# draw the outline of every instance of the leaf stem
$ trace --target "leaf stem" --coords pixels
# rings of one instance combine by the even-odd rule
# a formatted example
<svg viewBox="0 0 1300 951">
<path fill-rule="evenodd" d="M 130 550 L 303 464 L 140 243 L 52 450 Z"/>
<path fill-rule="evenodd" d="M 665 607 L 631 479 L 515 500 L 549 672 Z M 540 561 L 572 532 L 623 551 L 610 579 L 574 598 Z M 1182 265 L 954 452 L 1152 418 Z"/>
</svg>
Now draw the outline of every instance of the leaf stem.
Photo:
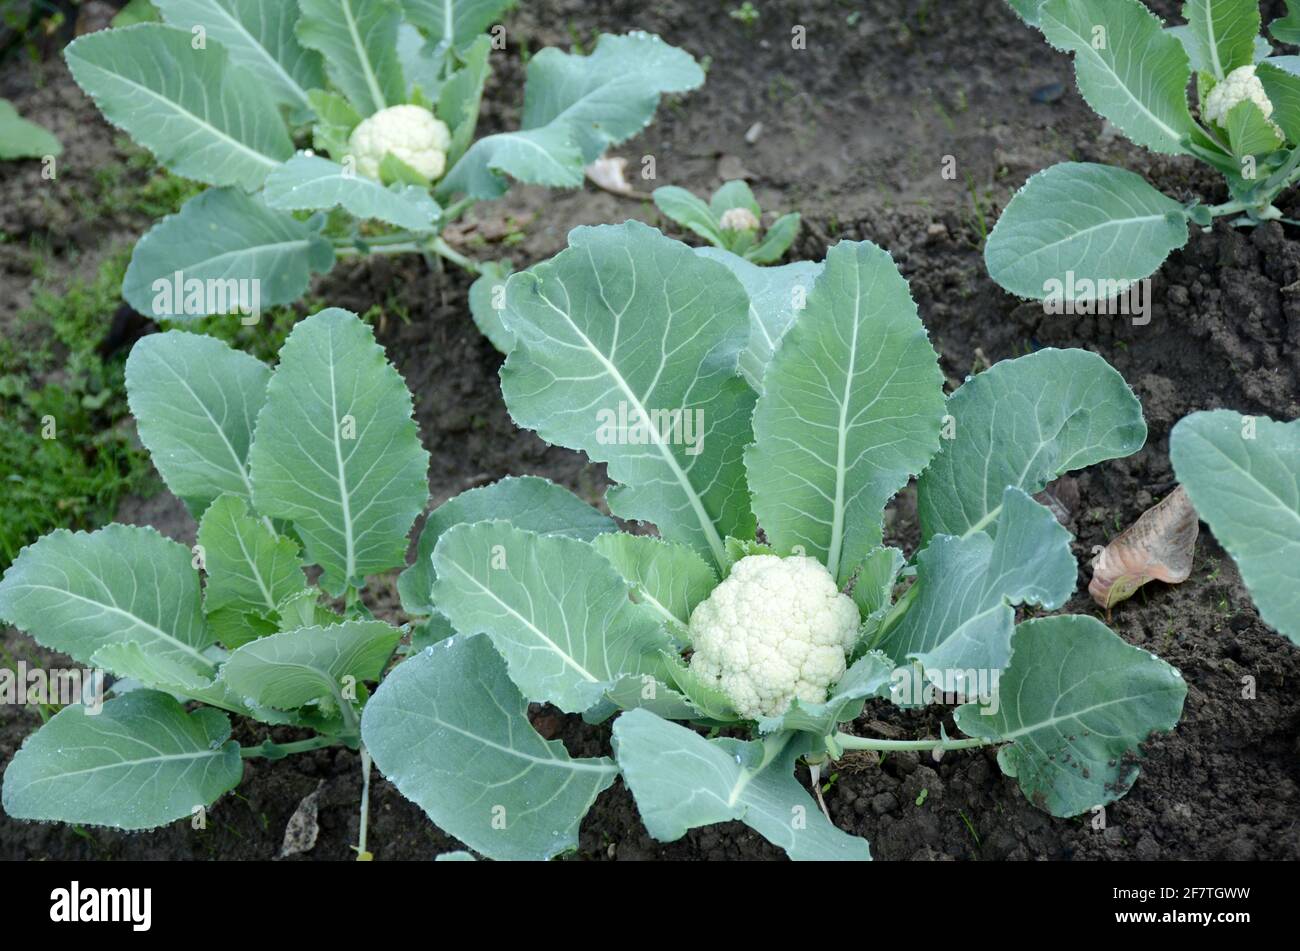
<svg viewBox="0 0 1300 951">
<path fill-rule="evenodd" d="M 341 736 L 318 735 L 307 739 L 283 744 L 272 743 L 269 739 L 256 746 L 240 748 L 240 754 L 243 759 L 265 758 L 269 760 L 277 760 L 290 755 L 341 744 L 344 740 Z"/>
<path fill-rule="evenodd" d="M 995 744 L 1000 741 L 977 738 L 951 739 L 893 740 L 854 736 L 836 732 L 834 736 L 835 743 L 843 749 L 890 751 L 908 751 L 953 750 L 973 748 Z"/>
<path fill-rule="evenodd" d="M 355 847 L 357 852 L 357 861 L 370 861 L 373 857 L 367 849 L 368 827 L 368 820 L 370 793 L 371 758 L 366 747 L 363 743 L 360 748 L 361 767 L 363 784 L 360 805 L 358 845 Z"/>
<path fill-rule="evenodd" d="M 457 252 L 440 236 L 435 236 L 428 244 L 429 249 L 473 274 L 481 274 L 481 267 L 479 263 Z"/>
</svg>

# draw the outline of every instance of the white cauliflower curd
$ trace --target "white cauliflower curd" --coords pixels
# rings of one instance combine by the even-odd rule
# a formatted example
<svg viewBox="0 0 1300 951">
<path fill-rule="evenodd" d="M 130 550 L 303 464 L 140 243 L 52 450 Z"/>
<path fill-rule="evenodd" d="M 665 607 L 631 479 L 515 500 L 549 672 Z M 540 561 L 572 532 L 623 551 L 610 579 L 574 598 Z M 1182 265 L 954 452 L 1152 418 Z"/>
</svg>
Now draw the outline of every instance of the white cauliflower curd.
<svg viewBox="0 0 1300 951">
<path fill-rule="evenodd" d="M 380 165 L 385 155 L 390 153 L 418 173 L 432 181 L 442 176 L 446 167 L 446 154 L 451 139 L 448 127 L 428 110 L 416 105 L 405 104 L 388 107 L 363 120 L 353 131 L 349 139 L 349 147 L 361 175 L 376 180 L 380 180 Z"/>
<path fill-rule="evenodd" d="M 1257 77 L 1255 65 L 1246 65 L 1233 70 L 1211 90 L 1204 102 L 1202 112 L 1205 119 L 1220 125 L 1224 124 L 1231 109 L 1243 101 L 1251 101 L 1258 107 L 1266 119 L 1272 115 L 1274 108 L 1267 95 L 1261 80 Z"/>
<path fill-rule="evenodd" d="M 749 208 L 741 207 L 735 207 L 726 210 L 721 216 L 719 223 L 724 230 L 746 231 L 757 230 L 760 223 L 758 219 Z"/>
<path fill-rule="evenodd" d="M 796 698 L 809 703 L 825 702 L 828 687 L 838 681 L 846 670 L 846 657 L 856 641 L 860 618 L 856 607 L 850 597 L 840 593 L 830 572 L 814 558 L 798 556 L 751 555 L 736 562 L 730 574 L 692 614 L 689 625 L 693 643 L 692 669 L 728 696 L 744 719 L 782 715 Z"/>
</svg>

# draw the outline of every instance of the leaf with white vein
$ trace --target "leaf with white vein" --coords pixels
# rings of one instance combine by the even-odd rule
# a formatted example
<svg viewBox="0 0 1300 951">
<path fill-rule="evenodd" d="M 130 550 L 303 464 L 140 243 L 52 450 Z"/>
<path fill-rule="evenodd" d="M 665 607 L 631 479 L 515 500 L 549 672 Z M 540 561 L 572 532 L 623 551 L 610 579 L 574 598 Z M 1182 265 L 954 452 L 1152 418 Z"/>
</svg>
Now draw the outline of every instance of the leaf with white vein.
<svg viewBox="0 0 1300 951">
<path fill-rule="evenodd" d="M 282 602 L 307 589 L 297 544 L 291 539 L 276 534 L 272 528 L 252 515 L 244 498 L 233 495 L 222 495 L 208 507 L 201 518 L 197 539 L 204 552 L 206 580 L 204 591 L 204 608 L 206 615 L 221 610 L 233 610 L 266 618 L 277 612 Z"/>
<path fill-rule="evenodd" d="M 1164 31 L 1161 21 L 1139 0 L 1047 0 L 1040 9 L 1040 26 L 1047 40 L 1058 49 L 1074 53 L 1077 84 L 1087 103 L 1135 143 L 1161 153 L 1178 154 L 1184 151 L 1180 140 L 1199 131 L 1189 109 L 1186 90 L 1191 76 L 1190 62 L 1178 38 Z M 1105 42 L 1098 44 L 1099 31 Z"/>
<path fill-rule="evenodd" d="M 823 262 L 800 261 L 777 267 L 761 267 L 740 256 L 719 248 L 706 247 L 695 250 L 698 255 L 718 262 L 729 268 L 740 281 L 749 295 L 750 340 L 738 359 L 740 373 L 755 391 L 761 393 L 763 389 L 763 378 L 773 355 L 786 332 L 802 312 L 815 281 L 824 267 Z M 665 189 L 656 189 L 656 196 Z"/>
<path fill-rule="evenodd" d="M 581 152 L 575 143 L 572 131 L 568 126 L 558 123 L 537 129 L 488 135 L 476 141 L 438 184 L 436 195 L 441 202 L 458 193 L 480 199 L 497 199 L 509 189 L 507 176 L 523 183 L 575 189 L 583 183 L 583 165 Z"/>
<path fill-rule="evenodd" d="M 412 231 L 429 231 L 441 212 L 426 190 L 412 185 L 386 187 L 380 182 L 360 175 L 336 163 L 317 156 L 300 153 L 271 173 L 266 182 L 264 198 L 268 207 L 285 210 L 316 210 L 340 206 L 357 218 L 378 220 Z"/>
<path fill-rule="evenodd" d="M 608 688 L 622 676 L 646 673 L 657 675 L 663 671 L 659 652 L 670 645 L 657 613 L 648 606 L 631 601 L 629 587 L 612 565 L 586 542 L 558 535 L 542 535 L 517 529 L 503 521 L 456 525 L 441 536 L 432 556 L 436 574 L 432 600 L 459 632 L 488 634 L 509 665 L 512 678 L 531 700 L 551 702 L 567 712 L 584 712 L 599 702 Z"/>
<path fill-rule="evenodd" d="M 439 827 L 487 857 L 506 860 L 544 860 L 577 847 L 579 822 L 599 794 L 613 783 L 619 768 L 606 757 L 571 759 L 560 740 L 543 741 L 527 720 L 528 703 L 508 677 L 505 664 L 486 636 L 458 637 L 446 640 L 404 661 L 384 681 L 367 704 L 362 717 L 362 737 L 378 768 L 406 797 L 420 806 Z"/>
<path fill-rule="evenodd" d="M 1294 642 L 1300 643 L 1300 421 L 1277 422 L 1264 417 L 1247 417 L 1228 410 L 1195 413 L 1179 421 L 1170 436 L 1170 455 L 1175 471 L 1197 511 L 1236 563 L 1263 620 Z"/>
<path fill-rule="evenodd" d="M 463 48 L 490 27 L 498 23 L 502 14 L 514 5 L 515 0 L 402 0 L 402 6 L 407 18 L 412 23 L 424 30 L 434 45 L 445 42 L 457 49 Z"/>
<path fill-rule="evenodd" d="M 1007 485 L 1033 495 L 1059 474 L 1137 452 L 1146 440 L 1146 426 L 1139 401 L 1121 375 L 1097 354 L 1082 350 L 1046 349 L 1001 363 L 969 380 L 949 397 L 947 411 L 954 418 L 955 438 L 946 441 L 918 481 L 918 510 L 924 539 L 936 534 L 967 535 L 982 530 L 993 535 Z"/>
<path fill-rule="evenodd" d="M 810 738 L 790 733 L 776 734 L 763 741 L 745 742 L 730 738 L 707 740 L 689 729 L 639 709 L 620 715 L 613 728 L 614 753 L 648 831 L 659 841 L 677 841 L 691 828 L 739 819 L 796 860 L 870 860 L 866 839 L 851 836 L 831 824 L 794 776 L 794 761 L 809 748 Z"/>
<path fill-rule="evenodd" d="M 236 68 L 249 70 L 263 94 L 301 110 L 310 110 L 307 91 L 324 86 L 324 76 L 320 54 L 300 46 L 294 32 L 299 13 L 297 4 L 291 0 L 272 2 L 265 0 L 154 0 L 165 21 L 188 32 L 198 25 L 205 30 L 210 40 L 215 40 L 229 51 L 231 62 Z"/>
<path fill-rule="evenodd" d="M 1188 219 L 1182 205 L 1158 191 L 1138 175 L 1128 170 L 1090 163 L 1059 163 L 1030 177 L 1010 201 L 987 239 L 984 256 L 989 275 L 1006 290 L 1030 299 L 1050 299 L 1056 303 L 1078 300 L 1109 300 L 1156 271 L 1172 251 L 1184 246 L 1189 236 Z"/>
<path fill-rule="evenodd" d="M 345 703 L 343 692 L 348 677 L 355 683 L 379 680 L 401 637 L 401 631 L 381 621 L 352 620 L 331 626 L 302 628 L 257 639 L 235 650 L 222 668 L 222 678 L 236 694 L 260 706 L 283 710 L 291 710 L 325 698 Z"/>
<path fill-rule="evenodd" d="M 88 34 L 69 43 L 64 54 L 76 82 L 92 97 L 106 118 L 152 152 L 159 162 L 178 175 L 215 185 L 237 185 L 250 190 L 257 188 L 273 168 L 292 154 L 293 147 L 274 100 L 265 95 L 253 76 L 232 65 L 225 47 L 216 42 L 203 49 L 193 48 L 189 31 L 152 23 Z"/>
<path fill-rule="evenodd" d="M 1217 80 L 1221 80 L 1235 68 L 1253 63 L 1255 42 L 1262 26 L 1258 0 L 1187 0 L 1183 7 L 1183 15 L 1187 19 L 1189 34 L 1197 49 L 1197 55 L 1192 57 L 1192 62 L 1204 64 L 1203 69 Z"/>
<path fill-rule="evenodd" d="M 646 127 L 652 119 L 662 94 L 688 92 L 704 83 L 704 73 L 689 53 L 665 43 L 657 36 L 636 30 L 621 36 L 602 34 L 590 55 L 569 54 L 553 47 L 541 50 L 528 61 L 522 129 L 529 130 L 562 123 L 572 128 L 585 165 L 597 159 L 608 147 L 622 143 Z"/>
<path fill-rule="evenodd" d="M 678 624 L 677 631 L 683 631 L 695 607 L 709 596 L 718 583 L 717 574 L 705 559 L 692 549 L 651 536 L 614 532 L 594 537 L 592 546 L 610 561 L 633 587 L 635 598 L 649 605 L 667 622 Z"/>
<path fill-rule="evenodd" d="M 413 615 L 428 614 L 435 609 L 430 596 L 435 575 L 431 559 L 435 547 L 442 534 L 455 525 L 497 519 L 506 520 L 519 529 L 545 535 L 558 534 L 589 542 L 600 534 L 618 530 L 614 521 L 564 488 L 543 478 L 525 476 L 506 478 L 491 484 L 463 492 L 434 509 L 427 517 L 421 530 L 414 562 L 399 576 L 397 586 L 404 610 Z"/>
<path fill-rule="evenodd" d="M 26 740 L 4 773 L 3 810 L 12 818 L 106 826 L 127 830 L 150 829 L 191 815 L 196 807 L 207 806 L 238 784 L 244 771 L 238 744 L 231 740 L 228 717 L 213 709 L 199 709 L 189 715 L 175 699 L 157 691 L 137 690 L 105 703 L 102 710 L 91 716 L 82 704 L 67 706 Z"/>
<path fill-rule="evenodd" d="M 427 501 L 427 453 L 421 446 L 409 391 L 367 325 L 348 311 L 330 308 L 297 323 L 281 350 L 279 365 L 270 383 L 249 454 L 256 510 L 265 516 L 290 519 L 303 541 L 309 561 L 325 569 L 319 584 L 329 593 L 339 595 L 347 585 L 362 586 L 365 576 L 405 564 L 406 535 Z"/>
<path fill-rule="evenodd" d="M 1077 567 L 1069 546 L 1070 536 L 1049 510 L 1017 487 L 1006 487 L 997 522 L 996 539 L 980 530 L 963 537 L 936 534 L 918 556 L 915 600 L 897 624 L 888 631 L 878 647 L 900 664 L 915 659 L 945 692 L 964 692 L 964 671 L 1003 669 L 1010 655 L 1015 606 L 1030 603 L 1056 610 L 1070 597 L 1076 585 Z"/>
<path fill-rule="evenodd" d="M 755 511 L 770 544 L 784 555 L 800 547 L 825 565 L 843 586 L 866 554 L 880 543 L 883 506 L 931 458 L 938 446 L 944 405 L 939 364 L 905 282 L 887 252 L 868 242 L 841 242 L 831 249 L 802 314 L 787 333 L 767 370 L 753 420 L 755 442 L 745 456 Z"/>
<path fill-rule="evenodd" d="M 1000 677 L 996 711 L 973 702 L 955 710 L 956 725 L 966 734 L 1008 744 L 998 751 L 998 762 L 1005 774 L 1016 779 L 1027 799 L 1054 816 L 1073 816 L 1124 797 L 1140 773 L 1130 756 L 1152 732 L 1173 729 L 1180 716 L 1188 687 L 1176 669 L 1147 651 L 1127 644 L 1096 618 L 1067 615 L 1028 621 L 1015 628 L 1010 666 Z"/>
<path fill-rule="evenodd" d="M 154 465 L 172 493 L 187 501 L 194 512 L 200 512 L 224 492 L 252 501 L 252 486 L 246 461 L 257 415 L 265 400 L 271 369 L 256 359 L 212 337 L 178 330 L 146 336 L 134 345 L 126 363 L 125 378 L 128 400 L 142 442 L 149 449 Z"/>
<path fill-rule="evenodd" d="M 84 665 L 101 646 L 134 641 L 146 651 L 197 675 L 210 678 L 215 667 L 202 653 L 213 641 L 200 609 L 198 572 L 192 567 L 190 550 L 149 528 L 112 524 L 91 534 L 57 529 L 21 551 L 0 582 L 0 617 L 29 634 L 42 646 L 65 653 Z"/>
<path fill-rule="evenodd" d="M 397 35 L 402 13 L 394 0 L 297 0 L 302 13 L 295 32 L 301 44 L 322 54 L 327 75 L 364 118 L 389 106 L 406 102 L 406 87 L 397 50 Z"/>
<path fill-rule="evenodd" d="M 663 537 L 687 544 L 725 566 L 724 537 L 752 539 L 755 531 L 741 454 L 751 439 L 752 390 L 737 375 L 737 357 L 749 338 L 748 299 L 741 284 L 721 265 L 698 257 L 689 248 L 634 220 L 621 225 L 577 228 L 570 233 L 568 250 L 508 280 L 503 319 L 517 341 L 501 372 L 503 396 L 517 424 L 534 429 L 549 442 L 585 451 L 594 460 L 607 462 L 610 477 L 620 483 L 607 494 L 610 510 L 618 516 L 654 522 Z"/>
<path fill-rule="evenodd" d="M 136 244 L 123 283 L 122 295 L 139 313 L 158 319 L 185 321 L 216 314 L 259 314 L 263 308 L 295 301 L 305 292 L 313 272 L 327 273 L 336 261 L 331 243 L 320 234 L 319 224 L 300 221 L 287 212 L 275 210 L 235 189 L 209 189 L 186 202 L 179 211 L 160 220 Z M 178 273 L 185 285 L 178 290 L 175 285 Z"/>
</svg>

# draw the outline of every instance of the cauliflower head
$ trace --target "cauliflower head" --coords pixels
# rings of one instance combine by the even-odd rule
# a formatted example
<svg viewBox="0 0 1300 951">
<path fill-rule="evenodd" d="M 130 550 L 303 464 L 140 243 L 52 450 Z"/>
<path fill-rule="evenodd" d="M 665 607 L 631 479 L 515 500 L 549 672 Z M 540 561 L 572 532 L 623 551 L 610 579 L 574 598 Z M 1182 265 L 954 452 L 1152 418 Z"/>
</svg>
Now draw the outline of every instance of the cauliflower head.
<svg viewBox="0 0 1300 951">
<path fill-rule="evenodd" d="M 829 687 L 840 679 L 846 670 L 846 657 L 857 639 L 860 617 L 852 598 L 840 593 L 830 572 L 816 559 L 800 556 L 751 555 L 738 560 L 728 577 L 693 612 L 689 624 L 694 650 L 690 667 L 729 697 L 742 717 L 750 719 L 783 714 L 795 698 L 808 703 L 824 702 Z"/>
<path fill-rule="evenodd" d="M 1233 70 L 1211 90 L 1204 102 L 1202 112 L 1206 120 L 1221 125 L 1226 122 L 1227 117 L 1232 108 L 1244 101 L 1250 101 L 1256 104 L 1266 119 L 1270 117 L 1274 108 L 1267 95 L 1261 80 L 1257 77 L 1255 65 L 1246 65 Z"/>
<path fill-rule="evenodd" d="M 747 231 L 757 230 L 760 223 L 758 219 L 749 208 L 741 207 L 735 207 L 726 210 L 720 217 L 720 225 L 724 230 Z"/>
<path fill-rule="evenodd" d="M 390 153 L 415 171 L 432 181 L 441 177 L 446 167 L 446 155 L 451 139 L 448 127 L 428 110 L 416 105 L 405 104 L 388 107 L 375 113 L 356 126 L 349 139 L 349 147 L 361 175 L 376 180 L 380 180 L 380 164 L 386 154 Z"/>
</svg>

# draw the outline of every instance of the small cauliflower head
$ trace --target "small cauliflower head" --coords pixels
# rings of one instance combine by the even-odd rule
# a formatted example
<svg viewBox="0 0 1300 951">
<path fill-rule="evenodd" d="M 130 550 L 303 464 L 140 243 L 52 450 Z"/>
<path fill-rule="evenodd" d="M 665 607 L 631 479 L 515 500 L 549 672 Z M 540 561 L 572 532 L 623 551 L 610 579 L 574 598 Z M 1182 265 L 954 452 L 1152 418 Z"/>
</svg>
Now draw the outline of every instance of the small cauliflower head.
<svg viewBox="0 0 1300 951">
<path fill-rule="evenodd" d="M 1205 120 L 1221 125 L 1225 123 L 1232 108 L 1244 101 L 1251 101 L 1258 107 L 1266 119 L 1270 117 L 1274 108 L 1256 72 L 1255 65 L 1246 65 L 1233 70 L 1211 90 L 1204 102 L 1202 111 Z"/>
<path fill-rule="evenodd" d="M 725 210 L 719 220 L 720 225 L 724 230 L 745 231 L 753 231 L 758 229 L 760 223 L 753 211 L 745 207 L 735 207 Z"/>
<path fill-rule="evenodd" d="M 695 672 L 726 694 L 744 719 L 782 715 L 796 698 L 807 703 L 824 702 L 829 688 L 844 675 L 847 655 L 857 639 L 860 618 L 852 599 L 840 593 L 830 572 L 814 558 L 799 556 L 750 555 L 737 561 L 728 577 L 693 612 L 689 624 L 694 650 L 690 665 Z"/>
<path fill-rule="evenodd" d="M 416 105 L 405 104 L 388 107 L 375 113 L 356 126 L 349 139 L 349 149 L 356 162 L 356 169 L 362 176 L 380 180 L 380 163 L 389 152 L 412 169 L 431 181 L 441 177 L 446 167 L 446 155 L 451 139 L 448 127 L 428 110 Z"/>
</svg>

